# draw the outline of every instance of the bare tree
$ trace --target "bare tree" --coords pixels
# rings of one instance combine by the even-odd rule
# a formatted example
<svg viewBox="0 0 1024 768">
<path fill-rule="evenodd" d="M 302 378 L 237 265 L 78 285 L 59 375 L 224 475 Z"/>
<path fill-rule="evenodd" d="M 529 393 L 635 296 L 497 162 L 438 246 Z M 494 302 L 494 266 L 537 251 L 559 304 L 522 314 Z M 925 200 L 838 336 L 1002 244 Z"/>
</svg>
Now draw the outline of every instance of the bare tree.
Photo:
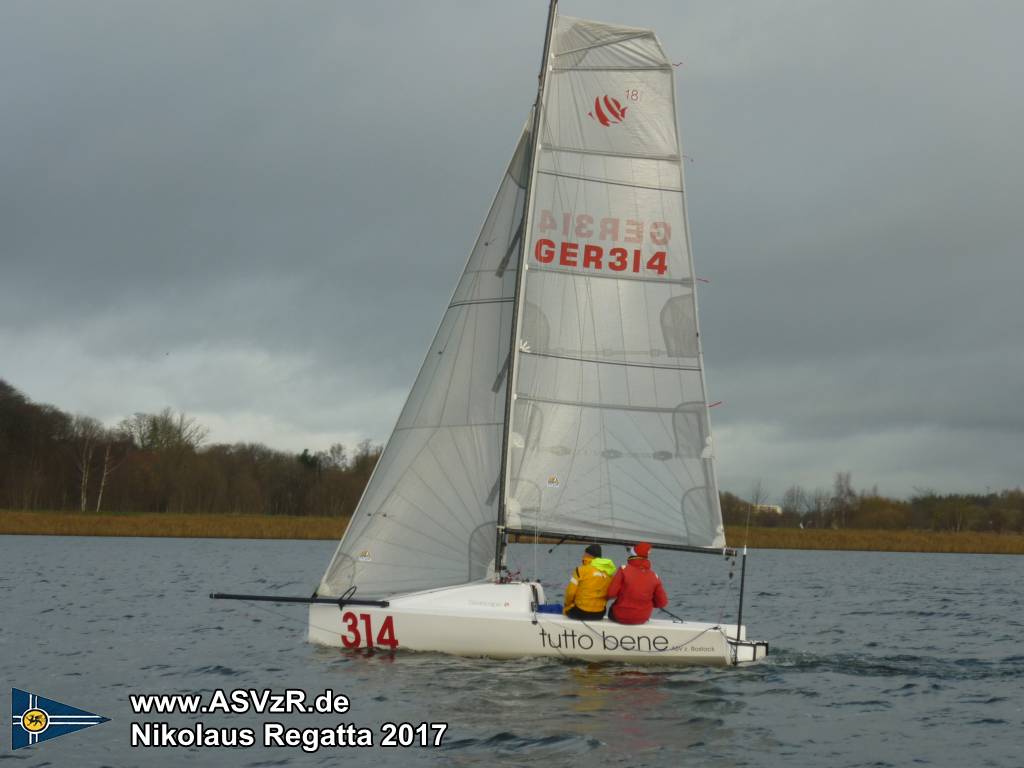
<svg viewBox="0 0 1024 768">
<path fill-rule="evenodd" d="M 348 466 L 349 460 L 346 446 L 341 443 L 336 443 L 331 445 L 327 453 L 329 465 L 342 470 Z"/>
<path fill-rule="evenodd" d="M 94 418 L 81 415 L 76 415 L 72 418 L 71 425 L 72 444 L 74 449 L 74 459 L 79 478 L 79 503 L 80 511 L 85 512 L 87 507 L 90 476 L 94 453 L 98 443 L 102 440 L 105 431 L 102 424 Z"/>
<path fill-rule="evenodd" d="M 857 496 L 852 487 L 850 472 L 836 472 L 834 479 L 833 492 L 831 503 L 833 514 L 833 527 L 845 527 L 848 515 L 853 509 Z"/>
<path fill-rule="evenodd" d="M 784 513 L 800 515 L 805 509 L 807 502 L 807 495 L 803 488 L 799 485 L 792 485 L 784 492 L 781 505 Z"/>
<path fill-rule="evenodd" d="M 147 450 L 162 450 L 186 448 L 198 449 L 208 436 L 208 429 L 197 422 L 195 418 L 187 416 L 182 412 L 175 413 L 172 409 L 166 408 L 158 414 L 135 413 L 132 417 L 124 419 L 119 426 L 122 432 L 128 435 L 137 447 Z"/>
<path fill-rule="evenodd" d="M 822 488 L 818 488 L 809 494 L 805 502 L 805 512 L 808 519 L 815 527 L 822 528 L 826 525 L 826 516 L 828 512 L 830 500 L 830 495 L 828 491 Z"/>
<path fill-rule="evenodd" d="M 764 487 L 763 481 L 759 478 L 752 483 L 749 495 L 750 509 L 748 512 L 747 524 L 749 524 L 751 512 L 755 513 L 759 511 L 759 507 L 767 501 L 767 493 Z"/>
<path fill-rule="evenodd" d="M 115 455 L 114 448 L 117 443 L 131 444 L 125 434 L 116 430 L 104 430 L 103 440 L 105 444 L 103 461 L 100 476 L 100 484 L 96 500 L 95 511 L 100 512 L 103 495 L 109 477 L 124 461 L 128 455 L 127 444 L 119 455 Z"/>
</svg>

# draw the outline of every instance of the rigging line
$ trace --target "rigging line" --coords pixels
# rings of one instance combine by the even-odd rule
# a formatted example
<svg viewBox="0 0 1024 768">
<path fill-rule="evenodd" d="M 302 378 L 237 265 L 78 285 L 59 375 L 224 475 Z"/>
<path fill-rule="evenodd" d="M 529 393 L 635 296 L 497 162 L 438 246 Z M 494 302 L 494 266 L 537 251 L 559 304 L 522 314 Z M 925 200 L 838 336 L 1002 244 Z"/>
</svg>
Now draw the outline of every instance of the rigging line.
<svg viewBox="0 0 1024 768">
<path fill-rule="evenodd" d="M 748 505 L 746 518 L 744 538 L 744 549 L 746 549 L 748 545 L 749 541 L 749 532 L 750 528 L 751 514 L 753 509 L 753 505 L 752 503 Z"/>
<path fill-rule="evenodd" d="M 659 608 L 660 611 L 668 615 L 677 621 L 681 623 L 685 623 L 685 620 L 673 613 L 664 608 Z"/>
<path fill-rule="evenodd" d="M 721 589 L 719 624 L 723 624 L 727 603 L 731 603 L 731 595 L 734 582 L 733 578 L 735 565 L 735 556 L 726 558 L 729 563 L 729 574 L 728 578 Z"/>
<path fill-rule="evenodd" d="M 533 553 L 534 567 L 534 581 L 539 581 L 538 574 L 539 529 L 537 520 L 535 520 L 534 531 Z M 541 490 L 541 498 L 540 502 L 543 506 L 543 487 Z M 535 620 L 536 618 L 536 601 L 535 603 Z"/>
<path fill-rule="evenodd" d="M 552 73 L 561 73 L 578 71 L 587 72 L 633 72 L 660 71 L 671 72 L 671 67 L 667 65 L 635 66 L 576 66 L 552 67 Z"/>
<path fill-rule="evenodd" d="M 551 554 L 554 550 L 566 541 L 566 537 L 563 536 L 556 544 L 547 550 L 547 554 Z"/>
</svg>

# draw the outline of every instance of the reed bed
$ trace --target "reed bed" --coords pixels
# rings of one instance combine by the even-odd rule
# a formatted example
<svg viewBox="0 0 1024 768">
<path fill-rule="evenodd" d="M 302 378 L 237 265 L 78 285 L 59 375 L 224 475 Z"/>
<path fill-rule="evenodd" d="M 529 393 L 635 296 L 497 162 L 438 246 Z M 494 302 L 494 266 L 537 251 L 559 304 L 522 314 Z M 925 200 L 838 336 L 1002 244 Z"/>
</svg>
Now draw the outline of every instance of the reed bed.
<svg viewBox="0 0 1024 768">
<path fill-rule="evenodd" d="M 1024 554 L 1024 535 L 1007 533 L 969 532 L 942 532 L 919 530 L 889 530 L 853 529 L 831 530 L 780 528 L 750 528 L 748 537 L 743 527 L 730 527 L 726 530 L 730 546 L 741 546 L 747 541 L 752 548 L 771 549 L 804 549 L 955 553 L 1000 554 Z"/>
<path fill-rule="evenodd" d="M 0 510 L 0 534 L 209 538 L 302 539 L 338 540 L 347 524 L 347 518 L 249 515 L 209 515 L 178 513 L 88 513 Z M 744 528 L 731 526 L 726 529 L 730 546 L 748 545 L 760 549 L 802 549 L 958 553 L 1024 554 L 1024 535 L 1007 533 L 951 532 L 852 529 L 832 530 L 777 528 L 749 528 L 749 535 Z M 533 538 L 523 537 L 518 540 L 527 543 Z"/>
<path fill-rule="evenodd" d="M 208 538 L 293 539 L 339 539 L 347 523 L 347 518 L 331 517 L 308 517 L 253 515 L 210 515 L 179 513 L 134 513 L 130 514 L 92 513 L 0 511 L 0 534 L 60 535 L 67 536 L 118 536 Z"/>
</svg>

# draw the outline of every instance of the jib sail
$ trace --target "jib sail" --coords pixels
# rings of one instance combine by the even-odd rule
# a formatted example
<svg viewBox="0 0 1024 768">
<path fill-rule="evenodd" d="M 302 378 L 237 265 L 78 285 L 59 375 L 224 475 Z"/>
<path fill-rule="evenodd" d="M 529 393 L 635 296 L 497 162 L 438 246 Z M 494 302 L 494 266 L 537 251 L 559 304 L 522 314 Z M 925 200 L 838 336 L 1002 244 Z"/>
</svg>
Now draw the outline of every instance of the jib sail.
<svg viewBox="0 0 1024 768">
<path fill-rule="evenodd" d="M 485 577 L 493 566 L 503 437 L 514 294 L 521 251 L 521 229 L 529 156 L 529 132 L 524 130 L 464 271 L 393 432 L 319 588 L 319 595 L 338 595 L 355 584 L 360 595 L 384 595 L 463 583 Z"/>
</svg>

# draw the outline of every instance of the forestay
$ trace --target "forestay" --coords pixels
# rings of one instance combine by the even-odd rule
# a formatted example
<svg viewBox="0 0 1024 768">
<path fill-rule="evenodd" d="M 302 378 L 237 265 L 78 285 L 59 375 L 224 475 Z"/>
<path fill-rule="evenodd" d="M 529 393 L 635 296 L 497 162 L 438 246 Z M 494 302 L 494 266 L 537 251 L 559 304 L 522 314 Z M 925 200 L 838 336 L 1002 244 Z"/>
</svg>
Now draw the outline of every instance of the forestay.
<svg viewBox="0 0 1024 768">
<path fill-rule="evenodd" d="M 343 538 L 318 588 L 319 595 L 334 596 L 355 584 L 361 596 L 379 596 L 459 584 L 485 577 L 493 565 L 509 359 L 512 334 L 513 301 L 521 250 L 522 223 L 530 146 L 528 130 L 524 130 L 461 278 L 398 421 Z"/>
<path fill-rule="evenodd" d="M 673 70 L 652 31 L 561 17 L 557 22 L 542 110 L 541 143 L 536 149 L 513 373 L 506 524 L 510 528 L 704 547 L 723 547 L 725 542 L 712 457 L 674 101 Z"/>
</svg>

